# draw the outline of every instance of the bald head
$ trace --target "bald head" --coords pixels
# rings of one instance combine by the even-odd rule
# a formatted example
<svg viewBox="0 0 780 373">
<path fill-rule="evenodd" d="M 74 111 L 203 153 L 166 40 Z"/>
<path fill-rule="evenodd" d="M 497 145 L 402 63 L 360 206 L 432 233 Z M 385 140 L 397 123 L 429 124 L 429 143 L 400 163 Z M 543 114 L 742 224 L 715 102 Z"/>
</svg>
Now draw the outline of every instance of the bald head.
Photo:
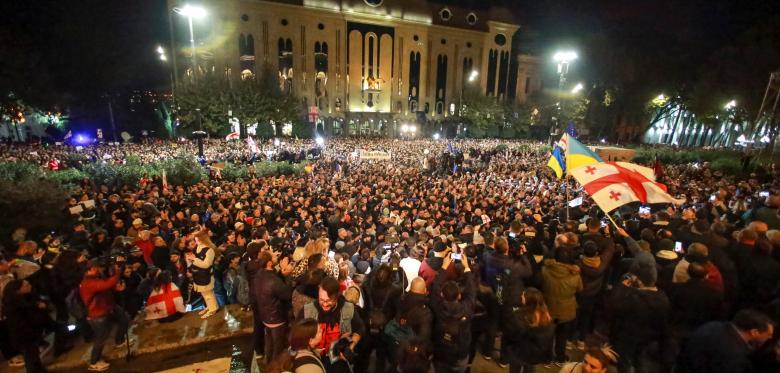
<svg viewBox="0 0 780 373">
<path fill-rule="evenodd" d="M 768 225 L 764 222 L 756 220 L 757 221 L 753 221 L 748 225 L 748 229 L 752 230 L 758 234 L 759 235 L 765 235 L 768 230 Z"/>
<path fill-rule="evenodd" d="M 422 277 L 416 277 L 411 281 L 410 288 L 410 292 L 418 294 L 425 295 L 427 294 L 427 289 L 425 281 Z"/>
</svg>

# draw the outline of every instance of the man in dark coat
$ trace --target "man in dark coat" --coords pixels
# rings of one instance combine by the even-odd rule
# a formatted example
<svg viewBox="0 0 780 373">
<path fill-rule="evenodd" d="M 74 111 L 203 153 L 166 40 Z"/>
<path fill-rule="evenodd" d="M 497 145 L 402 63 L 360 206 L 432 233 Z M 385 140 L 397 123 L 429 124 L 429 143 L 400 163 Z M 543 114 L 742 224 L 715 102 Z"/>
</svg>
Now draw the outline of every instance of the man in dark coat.
<svg viewBox="0 0 780 373">
<path fill-rule="evenodd" d="M 760 312 L 748 309 L 744 309 L 737 312 L 731 322 L 711 322 L 704 325 L 696 331 L 685 345 L 678 359 L 676 372 L 683 373 L 708 373 L 712 372 L 729 373 L 743 373 L 752 371 L 752 366 L 749 355 L 753 350 L 771 338 L 774 331 L 774 327 L 770 318 Z"/>
<path fill-rule="evenodd" d="M 613 312 L 609 315 L 613 318 L 612 333 L 612 339 L 616 351 L 620 356 L 618 367 L 620 373 L 630 372 L 632 365 L 639 373 L 648 367 L 645 357 L 655 346 L 660 345 L 666 334 L 666 330 L 670 309 L 670 304 L 666 295 L 655 287 L 653 272 L 655 267 L 651 268 L 640 266 L 634 270 L 633 276 L 624 280 L 622 284 L 616 286 L 608 302 L 608 308 Z"/>
<path fill-rule="evenodd" d="M 274 270 L 277 254 L 267 251 L 259 253 L 258 264 L 261 269 L 252 279 L 253 283 L 252 289 L 254 296 L 255 306 L 265 328 L 264 355 L 267 363 L 281 352 L 286 347 L 288 311 L 288 306 L 292 299 L 292 288 L 285 283 L 282 277 Z M 285 258 L 279 264 L 282 276 L 289 275 L 295 267 L 289 264 L 289 259 Z"/>
</svg>

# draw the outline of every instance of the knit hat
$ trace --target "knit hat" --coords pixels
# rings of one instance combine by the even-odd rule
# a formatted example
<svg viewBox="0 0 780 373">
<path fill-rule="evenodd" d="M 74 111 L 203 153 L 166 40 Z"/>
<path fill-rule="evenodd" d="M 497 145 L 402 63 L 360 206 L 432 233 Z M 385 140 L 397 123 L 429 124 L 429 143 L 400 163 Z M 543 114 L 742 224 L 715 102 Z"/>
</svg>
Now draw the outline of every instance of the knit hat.
<svg viewBox="0 0 780 373">
<path fill-rule="evenodd" d="M 357 272 L 359 274 L 366 274 L 370 273 L 370 266 L 368 262 L 366 261 L 359 261 L 356 266 Z"/>
<path fill-rule="evenodd" d="M 651 286 L 655 285 L 656 277 L 657 277 L 656 268 L 653 266 L 640 265 L 630 271 L 646 286 Z"/>
<path fill-rule="evenodd" d="M 668 239 L 662 239 L 658 241 L 658 250 L 666 250 L 671 251 L 673 250 L 675 245 L 673 241 Z"/>
</svg>

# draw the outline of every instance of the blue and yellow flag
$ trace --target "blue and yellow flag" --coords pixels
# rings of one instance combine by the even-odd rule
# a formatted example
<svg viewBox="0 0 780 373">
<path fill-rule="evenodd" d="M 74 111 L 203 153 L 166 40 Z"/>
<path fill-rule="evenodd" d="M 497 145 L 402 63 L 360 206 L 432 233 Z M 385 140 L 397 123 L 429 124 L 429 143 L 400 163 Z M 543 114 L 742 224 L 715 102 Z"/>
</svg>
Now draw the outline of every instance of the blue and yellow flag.
<svg viewBox="0 0 780 373">
<path fill-rule="evenodd" d="M 567 143 L 566 156 L 565 158 L 566 162 L 566 169 L 569 170 L 602 162 L 603 161 L 597 154 L 571 136 L 565 135 L 563 136 L 568 137 Z"/>
<path fill-rule="evenodd" d="M 553 151 L 550 159 L 547 164 L 555 173 L 558 179 L 561 179 L 563 175 L 566 170 L 566 163 L 564 159 L 564 155 L 560 147 L 556 145 Z"/>
</svg>

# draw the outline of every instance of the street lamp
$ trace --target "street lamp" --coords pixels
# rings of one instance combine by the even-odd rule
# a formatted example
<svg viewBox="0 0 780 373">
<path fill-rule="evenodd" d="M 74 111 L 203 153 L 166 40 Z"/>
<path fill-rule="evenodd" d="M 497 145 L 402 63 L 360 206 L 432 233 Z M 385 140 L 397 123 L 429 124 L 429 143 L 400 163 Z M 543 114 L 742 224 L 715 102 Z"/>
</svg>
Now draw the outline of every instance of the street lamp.
<svg viewBox="0 0 780 373">
<path fill-rule="evenodd" d="M 172 9 L 178 14 L 187 17 L 189 29 L 192 54 L 192 59 L 193 81 L 197 84 L 197 72 L 196 49 L 193 28 L 193 18 L 201 19 L 207 15 L 207 11 L 202 6 L 186 4 L 182 7 Z"/>
<path fill-rule="evenodd" d="M 737 104 L 736 101 L 737 100 L 732 99 L 732 100 L 728 102 L 728 103 L 724 105 L 724 109 L 729 110 L 735 108 Z"/>
<path fill-rule="evenodd" d="M 563 105 L 563 100 L 562 96 L 563 92 L 563 88 L 566 81 L 566 76 L 568 73 L 570 63 L 578 58 L 577 52 L 572 51 L 559 51 L 554 54 L 553 59 L 557 64 L 557 69 L 559 76 L 559 90 L 558 119 L 559 117 L 558 125 L 563 126 L 565 121 L 562 119 Z M 550 142 L 552 142 L 553 131 L 551 129 L 551 135 Z M 557 135 L 557 130 L 554 134 Z"/>
<path fill-rule="evenodd" d="M 176 103 L 175 86 L 175 82 L 174 73 L 172 69 L 170 72 L 170 84 L 172 103 L 172 109 L 175 114 L 176 111 Z M 165 53 L 165 49 L 160 45 L 157 45 L 156 51 L 158 54 L 159 58 L 162 62 L 167 63 L 167 57 Z M 175 126 L 171 126 L 174 138 L 176 136 L 175 132 L 176 132 Z"/>
<path fill-rule="evenodd" d="M 572 94 L 576 94 L 581 91 L 584 87 L 582 83 L 577 83 L 577 85 L 573 88 L 571 92 Z"/>
<path fill-rule="evenodd" d="M 192 133 L 196 138 L 198 146 L 198 154 L 200 159 L 205 159 L 204 154 L 203 138 L 206 136 L 206 132 L 202 128 L 202 119 L 201 112 L 200 108 L 196 108 L 196 115 L 198 120 L 199 130 Z"/>
<path fill-rule="evenodd" d="M 470 73 L 468 80 L 470 82 L 474 82 L 478 76 L 479 74 L 477 70 L 472 70 Z"/>
<path fill-rule="evenodd" d="M 438 133 L 434 133 L 433 135 L 433 139 L 435 140 L 439 140 L 440 138 L 440 134 Z"/>
</svg>

